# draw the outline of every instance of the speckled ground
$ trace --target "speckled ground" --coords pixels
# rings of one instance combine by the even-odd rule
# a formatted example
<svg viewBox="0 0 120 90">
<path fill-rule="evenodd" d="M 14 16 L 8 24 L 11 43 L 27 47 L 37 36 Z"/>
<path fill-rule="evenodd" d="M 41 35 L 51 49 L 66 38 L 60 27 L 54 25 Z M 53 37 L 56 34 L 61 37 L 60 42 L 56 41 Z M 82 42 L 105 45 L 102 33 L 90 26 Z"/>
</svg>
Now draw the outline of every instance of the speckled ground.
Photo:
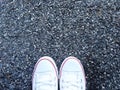
<svg viewBox="0 0 120 90">
<path fill-rule="evenodd" d="M 58 67 L 59 67 L 64 59 L 69 56 L 75 56 L 80 59 L 85 69 L 86 76 L 87 82 L 87 90 L 120 90 L 120 0 L 0 0 L 0 90 L 31 90 L 31 81 L 33 68 L 37 60 L 41 57 L 45 55 L 50 56 L 55 59 Z"/>
</svg>

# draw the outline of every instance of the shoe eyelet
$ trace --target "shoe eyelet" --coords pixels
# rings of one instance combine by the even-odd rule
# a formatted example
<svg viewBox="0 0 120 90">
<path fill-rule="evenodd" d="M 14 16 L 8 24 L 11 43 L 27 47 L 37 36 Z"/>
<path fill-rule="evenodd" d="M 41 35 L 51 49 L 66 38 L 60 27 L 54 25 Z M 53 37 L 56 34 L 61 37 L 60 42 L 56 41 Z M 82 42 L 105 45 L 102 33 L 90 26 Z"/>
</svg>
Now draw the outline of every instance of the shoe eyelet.
<svg viewBox="0 0 120 90">
<path fill-rule="evenodd" d="M 83 90 L 83 87 L 81 85 L 81 90 Z"/>
</svg>

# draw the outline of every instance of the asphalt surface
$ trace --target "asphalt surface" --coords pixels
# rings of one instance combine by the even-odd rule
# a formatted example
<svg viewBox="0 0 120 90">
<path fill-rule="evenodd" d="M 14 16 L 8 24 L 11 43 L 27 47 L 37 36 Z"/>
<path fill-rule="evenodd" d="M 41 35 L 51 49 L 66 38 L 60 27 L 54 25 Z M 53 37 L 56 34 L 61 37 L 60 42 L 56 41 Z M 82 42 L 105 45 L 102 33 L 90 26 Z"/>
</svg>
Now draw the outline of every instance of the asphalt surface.
<svg viewBox="0 0 120 90">
<path fill-rule="evenodd" d="M 84 67 L 86 75 L 87 85 L 87 90 L 120 90 L 120 0 L 0 0 L 0 90 L 31 90 L 32 85 L 31 82 L 33 68 L 35 64 L 39 58 L 46 55 L 52 57 L 55 61 L 59 68 L 64 59 L 69 56 L 74 56 L 80 59 Z"/>
</svg>

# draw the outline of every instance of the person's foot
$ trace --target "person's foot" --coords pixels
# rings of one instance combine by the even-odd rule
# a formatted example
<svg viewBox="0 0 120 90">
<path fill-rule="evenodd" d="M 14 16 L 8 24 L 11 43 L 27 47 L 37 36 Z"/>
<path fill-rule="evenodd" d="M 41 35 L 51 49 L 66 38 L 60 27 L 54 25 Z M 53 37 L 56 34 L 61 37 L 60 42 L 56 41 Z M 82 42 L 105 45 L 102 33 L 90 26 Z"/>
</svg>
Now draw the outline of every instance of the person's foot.
<svg viewBox="0 0 120 90">
<path fill-rule="evenodd" d="M 55 63 L 53 59 L 47 56 L 43 56 L 45 57 L 40 58 L 36 64 L 34 68 L 32 79 L 32 90 L 57 90 L 58 88 L 58 71 Z"/>
<path fill-rule="evenodd" d="M 81 61 L 76 58 L 71 56 L 71 57 L 66 58 L 63 62 L 60 69 L 60 90 L 85 90 L 86 88 L 86 82 L 84 70 L 82 64 L 79 62 Z"/>
</svg>

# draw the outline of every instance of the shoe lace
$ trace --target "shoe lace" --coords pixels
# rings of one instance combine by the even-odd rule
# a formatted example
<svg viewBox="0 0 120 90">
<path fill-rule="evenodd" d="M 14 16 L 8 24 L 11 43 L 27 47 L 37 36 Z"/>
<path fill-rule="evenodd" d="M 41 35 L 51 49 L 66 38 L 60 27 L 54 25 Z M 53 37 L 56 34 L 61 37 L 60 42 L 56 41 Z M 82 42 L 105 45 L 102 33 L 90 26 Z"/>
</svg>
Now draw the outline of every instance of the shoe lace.
<svg viewBox="0 0 120 90">
<path fill-rule="evenodd" d="M 77 72 L 64 71 L 64 79 L 62 79 L 62 87 L 61 85 L 62 90 L 84 90 L 82 85 L 83 81 L 84 80 L 80 77 L 81 73 L 82 72 L 75 71 Z"/>
<path fill-rule="evenodd" d="M 46 71 L 48 72 L 40 72 L 36 74 L 36 78 L 35 83 L 36 85 L 35 90 L 49 90 L 47 89 L 53 90 L 52 87 L 53 89 L 56 85 L 55 81 L 56 79 L 57 78 L 53 77 L 52 73 L 53 75 L 53 73 Z"/>
</svg>

